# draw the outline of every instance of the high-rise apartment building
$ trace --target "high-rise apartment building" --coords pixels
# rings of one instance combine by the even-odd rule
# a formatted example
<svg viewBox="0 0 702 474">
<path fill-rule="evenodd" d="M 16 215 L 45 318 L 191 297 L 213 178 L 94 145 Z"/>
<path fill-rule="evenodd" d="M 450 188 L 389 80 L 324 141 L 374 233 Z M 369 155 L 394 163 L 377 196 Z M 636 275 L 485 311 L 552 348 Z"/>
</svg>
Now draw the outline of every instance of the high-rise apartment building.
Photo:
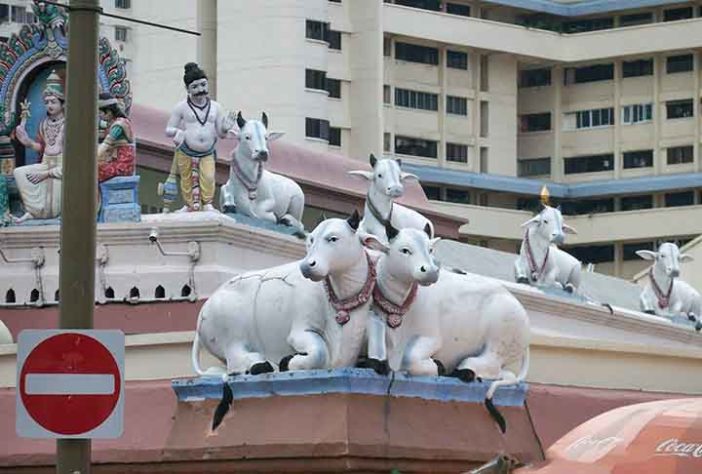
<svg viewBox="0 0 702 474">
<path fill-rule="evenodd" d="M 634 254 L 663 240 L 684 242 L 702 233 L 702 180 L 700 102 L 700 49 L 702 45 L 702 1 L 661 0 L 394 0 L 259 0 L 252 2 L 205 0 L 102 0 L 106 11 L 202 32 L 201 38 L 105 18 L 102 31 L 120 47 L 128 60 L 135 102 L 168 110 L 183 95 L 182 64 L 197 59 L 216 82 L 216 97 L 225 106 L 251 116 L 267 111 L 274 129 L 285 131 L 287 140 L 318 150 L 338 152 L 364 161 L 371 152 L 402 157 L 405 168 L 421 177 L 426 194 L 443 209 L 471 219 L 461 231 L 466 240 L 513 252 L 522 236 L 519 226 L 537 206 L 543 183 L 579 234 L 568 238 L 569 251 L 602 272 L 628 277 L 647 265 Z"/>
</svg>

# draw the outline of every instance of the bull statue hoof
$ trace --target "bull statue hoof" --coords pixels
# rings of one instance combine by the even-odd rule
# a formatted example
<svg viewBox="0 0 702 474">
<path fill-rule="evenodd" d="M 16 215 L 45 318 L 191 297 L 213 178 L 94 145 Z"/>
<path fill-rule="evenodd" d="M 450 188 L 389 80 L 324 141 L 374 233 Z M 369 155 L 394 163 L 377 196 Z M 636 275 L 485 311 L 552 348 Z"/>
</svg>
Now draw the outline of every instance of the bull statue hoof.
<svg viewBox="0 0 702 474">
<path fill-rule="evenodd" d="M 571 284 L 567 284 L 565 285 L 564 286 L 564 291 L 571 294 L 574 293 L 574 286 Z"/>
<path fill-rule="evenodd" d="M 687 316 L 690 321 L 695 322 L 697 321 L 697 319 L 694 313 L 688 313 Z"/>
<path fill-rule="evenodd" d="M 446 375 L 446 370 L 444 365 L 440 360 L 434 359 L 432 358 L 437 367 L 437 374 L 438 376 L 442 376 Z"/>
<path fill-rule="evenodd" d="M 267 361 L 263 362 L 260 362 L 253 365 L 249 370 L 249 374 L 256 375 L 265 373 L 274 372 L 274 367 Z"/>
<path fill-rule="evenodd" d="M 373 369 L 377 374 L 382 375 L 388 375 L 390 371 L 389 364 L 387 360 L 380 360 L 372 358 L 364 358 L 357 363 L 357 368 Z"/>
<path fill-rule="evenodd" d="M 656 314 L 654 310 L 644 310 L 643 312 L 646 314 L 654 315 Z"/>
<path fill-rule="evenodd" d="M 289 371 L 289 364 L 291 359 L 296 355 L 307 355 L 307 353 L 296 353 L 283 357 L 281 360 L 279 364 L 279 370 L 280 372 L 284 372 Z"/>
<path fill-rule="evenodd" d="M 470 369 L 456 369 L 448 376 L 457 378 L 462 381 L 466 383 L 470 383 L 474 381 L 476 377 L 474 371 Z"/>
<path fill-rule="evenodd" d="M 695 326 L 695 330 L 698 332 L 700 332 L 702 329 L 702 322 L 700 322 L 698 321 Z"/>
<path fill-rule="evenodd" d="M 521 284 L 529 284 L 529 279 L 526 277 L 518 277 L 516 281 Z"/>
</svg>

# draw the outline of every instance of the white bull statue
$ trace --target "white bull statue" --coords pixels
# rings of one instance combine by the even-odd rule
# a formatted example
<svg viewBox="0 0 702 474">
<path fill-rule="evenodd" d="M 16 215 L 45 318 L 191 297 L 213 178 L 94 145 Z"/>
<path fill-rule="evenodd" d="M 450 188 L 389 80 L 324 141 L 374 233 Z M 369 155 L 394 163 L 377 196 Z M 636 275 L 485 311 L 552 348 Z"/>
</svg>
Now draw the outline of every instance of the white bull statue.
<svg viewBox="0 0 702 474">
<path fill-rule="evenodd" d="M 525 235 L 520 248 L 519 256 L 515 262 L 515 278 L 518 283 L 534 284 L 546 286 L 552 286 L 558 283 L 565 290 L 572 293 L 578 289 L 581 279 L 581 263 L 574 257 L 557 247 L 565 241 L 565 233 L 575 234 L 576 230 L 564 223 L 560 208 L 543 205 L 541 212 L 521 225 L 525 230 Z"/>
<path fill-rule="evenodd" d="M 702 298 L 699 292 L 687 283 L 679 278 L 680 274 L 680 263 L 691 261 L 693 257 L 686 254 L 681 254 L 677 244 L 667 242 L 660 245 L 657 252 L 646 250 L 640 250 L 636 252 L 641 258 L 654 262 L 648 273 L 649 281 L 640 294 L 640 305 L 643 312 L 664 316 L 683 316 L 696 323 L 696 330 L 702 330 L 700 319 L 702 315 Z"/>
<path fill-rule="evenodd" d="M 412 375 L 440 375 L 445 371 L 467 383 L 478 377 L 494 379 L 487 392 L 485 404 L 503 432 L 507 428 L 504 419 L 491 401 L 497 387 L 517 384 L 525 379 L 529 364 L 529 323 L 526 311 L 514 296 L 500 284 L 475 275 L 461 274 L 440 270 L 432 255 L 434 241 L 428 227 L 424 232 L 413 229 L 396 230 L 388 226 L 389 245 L 370 234 L 362 235 L 365 245 L 383 253 L 377 265 L 377 281 L 373 296 L 372 313 L 368 322 L 368 365 L 382 373 L 388 364 L 391 369 L 405 371 Z M 507 368 L 520 363 L 517 374 Z"/>
<path fill-rule="evenodd" d="M 369 187 L 364 210 L 363 218 L 359 227 L 359 232 L 373 234 L 387 243 L 385 227 L 389 222 L 395 228 L 399 229 L 406 228 L 414 228 L 422 231 L 428 224 L 433 237 L 434 233 L 433 224 L 426 218 L 419 213 L 402 205 L 394 203 L 394 199 L 401 197 L 404 193 L 404 181 L 408 179 L 418 179 L 415 175 L 401 171 L 401 161 L 397 159 L 383 159 L 379 160 L 371 153 L 370 162 L 373 171 L 358 170 L 350 171 L 349 174 L 365 178 L 369 183 Z"/>
<path fill-rule="evenodd" d="M 192 353 L 193 369 L 200 375 L 222 375 L 225 371 L 221 368 L 201 369 L 199 363 L 200 346 L 204 346 L 210 353 L 226 364 L 226 374 L 255 374 L 274 371 L 276 364 L 281 371 L 346 367 L 354 365 L 362 348 L 372 289 L 375 283 L 375 268 L 356 233 L 360 217 L 355 211 L 349 219 L 328 219 L 319 224 L 308 237 L 308 249 L 306 257 L 299 261 L 263 270 L 248 272 L 233 278 L 219 287 L 205 303 L 200 311 Z"/>
<path fill-rule="evenodd" d="M 229 208 L 236 208 L 236 212 L 275 223 L 282 223 L 302 231 L 304 230 L 301 222 L 304 208 L 304 195 L 299 185 L 289 178 L 264 170 L 264 163 L 268 160 L 269 154 L 268 143 L 281 137 L 283 132 L 267 132 L 268 118 L 264 112 L 261 120 L 245 120 L 239 111 L 236 118 L 239 130 L 236 134 L 239 142 L 231 157 L 229 180 L 220 188 L 220 209 L 224 211 Z"/>
</svg>

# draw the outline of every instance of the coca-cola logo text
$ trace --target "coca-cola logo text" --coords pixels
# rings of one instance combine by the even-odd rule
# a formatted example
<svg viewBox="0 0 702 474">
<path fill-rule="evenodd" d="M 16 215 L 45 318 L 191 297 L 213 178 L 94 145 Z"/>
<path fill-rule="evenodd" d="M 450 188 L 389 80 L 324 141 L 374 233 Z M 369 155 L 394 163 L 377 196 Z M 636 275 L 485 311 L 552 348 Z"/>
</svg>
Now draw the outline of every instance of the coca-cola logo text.
<svg viewBox="0 0 702 474">
<path fill-rule="evenodd" d="M 702 443 L 691 443 L 679 440 L 675 438 L 671 438 L 662 442 L 656 447 L 656 456 L 672 456 L 685 457 L 702 458 Z"/>
</svg>

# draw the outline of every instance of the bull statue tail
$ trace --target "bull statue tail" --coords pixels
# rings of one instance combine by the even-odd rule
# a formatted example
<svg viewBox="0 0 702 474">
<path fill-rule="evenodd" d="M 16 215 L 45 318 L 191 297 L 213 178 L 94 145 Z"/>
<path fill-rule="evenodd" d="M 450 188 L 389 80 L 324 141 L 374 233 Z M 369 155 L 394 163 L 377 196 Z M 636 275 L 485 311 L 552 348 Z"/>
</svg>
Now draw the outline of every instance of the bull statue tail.
<svg viewBox="0 0 702 474">
<path fill-rule="evenodd" d="M 528 345 L 522 359 L 522 363 L 519 374 L 515 377 L 503 378 L 493 381 L 487 392 L 485 400 L 485 404 L 488 411 L 498 425 L 503 435 L 506 431 L 506 422 L 503 416 L 492 401 L 492 399 L 497 388 L 501 386 L 516 385 L 524 381 L 528 372 L 530 355 Z"/>
<path fill-rule="evenodd" d="M 210 367 L 206 370 L 203 371 L 200 365 L 199 358 L 201 346 L 198 332 L 196 329 L 191 352 L 191 360 L 192 366 L 195 372 L 200 376 L 221 376 L 226 375 L 226 370 L 222 367 Z"/>
</svg>

